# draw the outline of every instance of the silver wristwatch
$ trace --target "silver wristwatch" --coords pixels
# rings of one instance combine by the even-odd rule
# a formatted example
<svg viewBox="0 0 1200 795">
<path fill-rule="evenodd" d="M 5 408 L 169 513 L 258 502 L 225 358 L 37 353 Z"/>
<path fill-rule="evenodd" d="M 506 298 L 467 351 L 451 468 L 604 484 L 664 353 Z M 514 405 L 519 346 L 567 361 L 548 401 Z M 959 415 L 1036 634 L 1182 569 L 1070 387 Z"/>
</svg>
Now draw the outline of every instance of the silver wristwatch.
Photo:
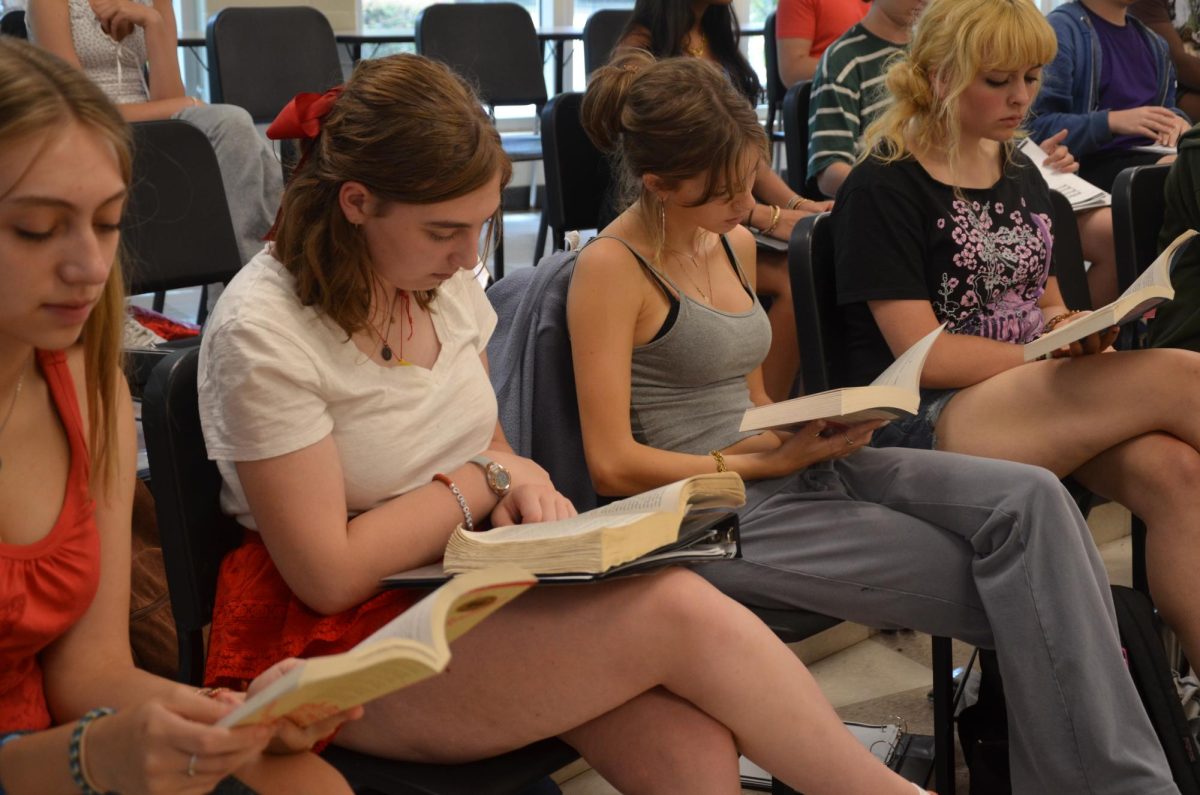
<svg viewBox="0 0 1200 795">
<path fill-rule="evenodd" d="M 472 457 L 469 461 L 479 466 L 483 469 L 489 489 L 499 497 L 504 497 L 511 490 L 511 477 L 506 467 L 482 455 Z"/>
</svg>

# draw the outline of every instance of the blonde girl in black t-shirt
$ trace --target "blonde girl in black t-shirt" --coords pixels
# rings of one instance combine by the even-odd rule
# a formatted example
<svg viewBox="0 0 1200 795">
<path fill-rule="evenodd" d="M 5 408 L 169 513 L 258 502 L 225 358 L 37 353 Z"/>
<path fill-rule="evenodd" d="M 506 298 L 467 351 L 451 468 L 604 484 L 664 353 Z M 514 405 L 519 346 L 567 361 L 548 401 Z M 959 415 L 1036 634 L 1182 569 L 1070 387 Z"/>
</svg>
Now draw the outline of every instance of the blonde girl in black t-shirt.
<svg viewBox="0 0 1200 795">
<path fill-rule="evenodd" d="M 1081 316 L 1067 309 L 1049 265 L 1053 234 L 1045 184 L 1028 176 L 1028 162 L 1013 152 L 1013 141 L 1038 90 L 1043 65 L 1053 60 L 1056 45 L 1053 31 L 1033 4 L 1003 0 L 932 0 L 917 24 L 909 55 L 889 70 L 886 84 L 895 101 L 867 133 L 867 158 L 851 172 L 834 212 L 840 298 L 851 318 L 850 346 L 859 353 L 853 365 L 865 377 L 943 321 L 952 330 L 933 347 L 922 377 L 926 391 L 921 417 L 877 433 L 876 443 L 926 447 L 1042 465 L 1126 506 L 1148 524 L 1147 566 L 1156 603 L 1176 631 L 1190 659 L 1200 659 L 1200 615 L 1191 585 L 1200 562 L 1200 507 L 1194 497 L 1200 471 L 1200 355 L 1178 350 L 1110 352 L 1115 330 L 1089 336 L 1045 361 L 1024 363 L 1021 344 Z"/>
</svg>

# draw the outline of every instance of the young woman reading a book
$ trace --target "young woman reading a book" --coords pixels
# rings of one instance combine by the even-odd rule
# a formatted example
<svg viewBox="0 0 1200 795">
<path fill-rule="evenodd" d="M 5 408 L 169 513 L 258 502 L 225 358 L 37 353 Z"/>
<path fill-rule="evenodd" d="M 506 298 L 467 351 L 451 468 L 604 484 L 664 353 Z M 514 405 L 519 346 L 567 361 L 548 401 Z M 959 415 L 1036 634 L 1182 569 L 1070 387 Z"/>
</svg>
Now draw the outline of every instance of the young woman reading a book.
<svg viewBox="0 0 1200 795">
<path fill-rule="evenodd" d="M 1049 266 L 1052 241 L 1051 208 L 1046 186 L 1012 142 L 1038 89 L 1041 67 L 1053 58 L 1057 40 L 1041 13 L 1028 4 L 997 0 L 933 0 L 919 19 L 908 56 L 890 69 L 886 80 L 894 102 L 868 131 L 868 154 L 847 180 L 834 220 L 840 302 L 846 305 L 847 349 L 854 351 L 851 370 L 865 383 L 899 352 L 944 321 L 948 328 L 933 348 L 924 369 L 922 411 L 916 419 L 894 423 L 878 434 L 875 443 L 939 449 L 1041 465 L 1125 506 L 1148 524 L 1147 563 L 1155 602 L 1179 636 L 1189 659 L 1200 659 L 1200 615 L 1192 582 L 1200 561 L 1200 514 L 1194 494 L 1200 471 L 1200 355 L 1180 350 L 1106 352 L 1113 332 L 1086 338 L 1053 360 L 1024 363 L 1022 347 L 1044 332 L 1082 317 L 1066 309 Z"/>
<path fill-rule="evenodd" d="M 271 792 L 350 793 L 337 773 L 313 754 L 263 755 L 270 742 L 281 752 L 306 748 L 347 716 L 327 720 L 303 732 L 290 723 L 231 730 L 212 726 L 241 697 L 226 693 L 212 697 L 134 668 L 128 641 L 131 520 L 136 444 L 131 402 L 119 365 L 123 288 L 117 260 L 118 227 L 130 175 L 129 131 L 114 107 L 80 71 L 23 42 L 0 37 L 0 793 L 155 792 L 249 792 L 245 785 Z M 280 674 L 278 665 L 251 686 L 255 690 Z"/>
<path fill-rule="evenodd" d="M 909 627 L 997 649 L 1010 711 L 1013 791 L 1026 792 L 1175 792 L 1166 763 L 1123 664 L 1106 577 L 1087 527 L 1061 484 L 1047 471 L 1023 465 L 926 451 L 865 449 L 877 424 L 834 429 L 818 421 L 791 434 L 738 432 L 745 409 L 766 402 L 758 367 L 769 344 L 769 327 L 754 296 L 755 246 L 739 222 L 750 202 L 755 164 L 766 155 L 766 139 L 754 113 L 716 69 L 697 59 L 654 60 L 633 51 L 593 75 L 583 106 L 584 125 L 599 147 L 616 151 L 629 172 L 631 205 L 578 255 L 567 307 L 585 449 L 593 482 L 606 495 L 628 495 L 693 474 L 729 468 L 747 479 L 747 505 L 740 511 L 743 558 L 700 567 L 697 572 L 740 600 L 770 607 L 806 608 L 877 626 Z"/>
<path fill-rule="evenodd" d="M 750 106 L 756 109 L 762 95 L 762 87 L 754 69 L 739 48 L 740 31 L 734 8 L 728 0 L 638 0 L 620 43 L 624 47 L 644 49 L 661 58 L 686 56 L 701 59 L 717 65 Z M 798 349 L 795 339 L 795 321 L 785 254 L 763 250 L 760 259 L 760 278 L 755 286 L 760 295 L 772 297 L 768 317 L 771 322 L 773 344 L 763 363 L 764 390 L 774 399 L 781 400 L 790 395 L 799 366 Z M 767 158 L 755 165 L 754 204 L 744 209 L 742 221 L 767 236 L 789 242 L 795 223 L 805 216 L 830 209 L 832 202 L 810 200 L 795 193 L 772 168 Z"/>
<path fill-rule="evenodd" d="M 346 86 L 322 96 L 302 95 L 276 121 L 278 134 L 311 138 L 285 194 L 274 243 L 241 271 L 219 300 L 203 342 L 200 367 L 201 406 L 208 449 L 223 470 L 225 507 L 247 528 L 245 541 L 222 564 L 207 675 L 214 684 L 250 678 L 279 656 L 305 656 L 344 650 L 411 605 L 420 593 L 379 590 L 379 578 L 437 561 L 457 524 L 546 520 L 574 513 L 538 465 L 514 455 L 500 430 L 484 349 L 497 319 L 477 281 L 481 234 L 491 237 L 510 170 L 498 134 L 474 94 L 444 66 L 416 55 L 361 61 Z M 456 762 L 494 755 L 549 736 L 562 737 L 623 792 L 737 793 L 737 749 L 805 793 L 911 793 L 915 787 L 882 766 L 848 734 L 796 657 L 749 613 L 686 570 L 674 570 L 604 585 L 534 589 L 456 641 L 449 672 L 366 705 L 365 718 L 346 725 L 334 742 L 360 751 L 409 760 Z"/>
</svg>

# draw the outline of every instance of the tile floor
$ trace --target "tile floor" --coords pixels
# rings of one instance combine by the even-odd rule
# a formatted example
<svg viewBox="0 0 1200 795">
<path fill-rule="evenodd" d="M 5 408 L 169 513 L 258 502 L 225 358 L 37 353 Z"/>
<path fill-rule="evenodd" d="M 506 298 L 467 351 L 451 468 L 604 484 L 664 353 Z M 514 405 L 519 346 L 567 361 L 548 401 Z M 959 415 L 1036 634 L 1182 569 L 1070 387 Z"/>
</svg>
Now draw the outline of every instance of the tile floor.
<svg viewBox="0 0 1200 795">
<path fill-rule="evenodd" d="M 874 723 L 904 722 L 911 733 L 932 734 L 932 709 L 927 696 L 930 686 L 930 638 L 912 631 L 873 633 L 846 623 L 793 648 L 807 662 L 826 695 L 844 720 Z M 1097 507 L 1088 519 L 1113 583 L 1129 585 L 1131 552 L 1128 512 L 1112 504 Z M 536 213 L 511 213 L 506 216 L 507 247 L 505 255 L 507 272 L 530 266 L 538 222 Z M 564 795 L 613 795 L 617 791 L 584 763 L 579 761 L 556 775 Z M 170 292 L 166 304 L 167 315 L 194 319 L 199 293 L 198 288 Z M 967 772 L 960 759 L 956 773 L 958 793 L 967 793 Z M 970 654 L 969 646 L 955 642 L 955 665 L 964 665 Z M 149 307 L 150 296 L 138 296 L 132 300 Z"/>
</svg>

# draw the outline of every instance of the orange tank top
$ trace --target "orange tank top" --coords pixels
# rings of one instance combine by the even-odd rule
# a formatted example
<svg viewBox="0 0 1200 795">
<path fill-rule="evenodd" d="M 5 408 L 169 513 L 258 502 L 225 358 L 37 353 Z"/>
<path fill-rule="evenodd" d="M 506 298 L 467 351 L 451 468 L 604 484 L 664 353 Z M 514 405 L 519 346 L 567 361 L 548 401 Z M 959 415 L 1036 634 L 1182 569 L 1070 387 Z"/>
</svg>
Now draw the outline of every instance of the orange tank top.
<svg viewBox="0 0 1200 795">
<path fill-rule="evenodd" d="M 100 548 L 89 484 L 90 462 L 74 385 L 63 351 L 37 351 L 37 359 L 69 441 L 70 463 L 63 505 L 52 530 L 39 541 L 26 545 L 0 544 L 0 734 L 21 730 L 42 730 L 52 725 L 45 699 L 39 654 L 79 619 L 93 600 L 99 581 Z"/>
</svg>

